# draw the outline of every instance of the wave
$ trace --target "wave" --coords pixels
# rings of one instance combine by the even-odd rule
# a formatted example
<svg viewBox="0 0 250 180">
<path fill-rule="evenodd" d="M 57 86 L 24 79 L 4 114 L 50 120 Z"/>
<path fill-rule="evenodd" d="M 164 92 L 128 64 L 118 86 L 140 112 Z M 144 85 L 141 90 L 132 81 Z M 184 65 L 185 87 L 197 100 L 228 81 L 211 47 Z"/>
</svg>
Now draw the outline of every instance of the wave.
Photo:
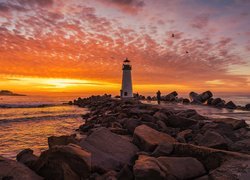
<svg viewBox="0 0 250 180">
<path fill-rule="evenodd" d="M 49 107 L 60 106 L 64 106 L 68 105 L 64 103 L 62 104 L 0 104 L 0 108 L 38 108 Z"/>
<path fill-rule="evenodd" d="M 0 124 L 11 123 L 21 122 L 30 121 L 37 121 L 48 120 L 52 120 L 64 118 L 74 118 L 81 117 L 81 114 L 62 114 L 58 115 L 52 115 L 38 116 L 28 117 L 16 118 L 10 119 L 12 118 L 4 119 L 0 119 Z"/>
</svg>

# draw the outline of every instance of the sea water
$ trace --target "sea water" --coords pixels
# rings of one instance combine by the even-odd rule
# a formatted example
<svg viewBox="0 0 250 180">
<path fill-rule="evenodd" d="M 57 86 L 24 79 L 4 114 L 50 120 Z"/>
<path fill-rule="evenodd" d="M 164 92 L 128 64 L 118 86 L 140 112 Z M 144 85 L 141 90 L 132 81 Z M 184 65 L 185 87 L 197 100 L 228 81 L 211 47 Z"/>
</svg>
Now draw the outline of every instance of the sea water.
<svg viewBox="0 0 250 180">
<path fill-rule="evenodd" d="M 31 148 L 38 155 L 44 150 L 48 148 L 47 137 L 52 136 L 69 135 L 75 133 L 75 129 L 77 129 L 80 125 L 84 123 L 83 118 L 82 120 L 81 115 L 86 113 L 88 109 L 81 108 L 74 106 L 66 105 L 65 103 L 76 98 L 77 97 L 57 97 L 35 96 L 0 96 L 0 155 L 9 158 L 14 159 L 17 153 L 26 148 Z"/>
</svg>

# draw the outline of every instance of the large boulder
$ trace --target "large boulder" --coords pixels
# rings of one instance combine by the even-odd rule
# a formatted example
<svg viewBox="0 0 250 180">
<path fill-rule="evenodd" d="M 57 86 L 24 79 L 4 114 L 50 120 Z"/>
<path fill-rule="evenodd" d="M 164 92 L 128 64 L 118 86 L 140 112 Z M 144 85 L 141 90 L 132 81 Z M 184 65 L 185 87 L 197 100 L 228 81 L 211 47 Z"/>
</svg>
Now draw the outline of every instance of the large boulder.
<svg viewBox="0 0 250 180">
<path fill-rule="evenodd" d="M 48 142 L 49 148 L 52 148 L 53 146 L 60 145 L 67 145 L 71 143 L 74 144 L 78 144 L 78 143 L 74 136 L 72 135 L 69 136 L 65 135 L 63 136 L 52 136 L 48 137 Z"/>
<path fill-rule="evenodd" d="M 245 153 L 250 154 L 250 139 L 248 138 L 249 139 L 244 139 L 236 142 L 231 145 L 229 149 L 230 150 L 234 151 L 241 152 Z"/>
<path fill-rule="evenodd" d="M 229 102 L 225 104 L 225 108 L 230 109 L 236 109 L 238 107 L 231 101 L 229 101 Z"/>
<path fill-rule="evenodd" d="M 133 134 L 136 127 L 140 125 L 141 125 L 141 121 L 139 119 L 129 118 L 130 119 L 126 119 L 123 124 L 124 124 L 124 128 L 127 129 L 130 134 Z"/>
<path fill-rule="evenodd" d="M 35 164 L 38 159 L 38 157 L 37 156 L 33 154 L 33 150 L 29 149 L 25 149 L 23 150 L 17 154 L 16 159 L 19 162 L 24 164 L 32 169 L 33 169 L 33 168 Z"/>
<path fill-rule="evenodd" d="M 248 124 L 244 121 L 246 120 L 241 120 L 230 118 L 222 118 L 218 119 L 215 119 L 212 121 L 220 123 L 218 122 L 220 122 L 231 125 L 235 131 L 236 130 L 242 128 L 248 127 Z"/>
<path fill-rule="evenodd" d="M 3 180 L 42 180 L 43 178 L 39 176 L 34 172 L 30 169 L 21 163 L 17 162 L 13 160 L 8 159 L 0 156 L 0 179 Z"/>
<path fill-rule="evenodd" d="M 212 131 L 208 131 L 204 134 L 203 139 L 202 137 L 198 143 L 199 145 L 213 148 L 223 149 L 227 149 L 228 145 L 226 139 L 218 133 Z"/>
<path fill-rule="evenodd" d="M 200 163 L 197 159 L 190 157 L 160 157 L 156 159 L 158 160 L 158 162 L 166 169 L 165 173 L 166 175 L 166 179 L 191 179 L 202 176 L 202 175 L 206 174 L 206 170 L 205 169 L 201 162 Z"/>
<path fill-rule="evenodd" d="M 211 105 L 217 107 L 217 108 L 221 108 L 225 107 L 225 101 L 220 98 L 216 98 L 212 100 L 214 101 L 211 102 Z"/>
<path fill-rule="evenodd" d="M 61 179 L 67 179 L 78 180 L 87 178 L 90 174 L 91 168 L 91 154 L 88 152 L 82 149 L 78 146 L 73 144 L 68 144 L 70 145 L 55 146 L 46 151 L 42 152 L 41 156 L 40 156 L 38 161 L 37 161 L 35 169 L 38 174 L 42 176 L 46 179 L 48 180 Z"/>
<path fill-rule="evenodd" d="M 133 137 L 133 141 L 141 150 L 148 151 L 153 151 L 156 147 L 158 145 L 162 143 L 173 143 L 177 141 L 172 137 L 167 134 L 160 132 L 149 127 L 145 125 L 140 125 L 142 126 L 139 126 L 135 129 Z"/>
<path fill-rule="evenodd" d="M 175 91 L 170 93 L 164 97 L 163 96 L 163 100 L 168 101 L 176 101 L 177 99 L 178 93 Z"/>
<path fill-rule="evenodd" d="M 165 173 L 160 167 L 156 158 L 143 155 L 140 155 L 133 168 L 134 175 L 136 180 L 151 180 L 155 179 L 160 180 L 164 180 L 166 176 L 165 177 Z"/>
<path fill-rule="evenodd" d="M 166 156 L 170 155 L 173 151 L 173 144 L 167 143 L 162 143 L 161 145 L 160 143 L 152 153 L 151 156 L 158 157 L 162 156 Z"/>
<path fill-rule="evenodd" d="M 167 126 L 173 127 L 176 128 L 187 128 L 194 125 L 198 123 L 198 121 L 193 119 L 187 118 L 180 116 L 172 115 L 170 116 L 169 116 L 166 122 Z"/>
<path fill-rule="evenodd" d="M 108 129 L 104 128 L 98 128 L 90 135 L 84 140 L 80 142 L 81 147 L 85 149 L 91 153 L 92 155 L 92 170 L 100 173 L 104 173 L 107 172 L 111 170 L 119 170 L 126 164 L 131 164 L 138 151 L 138 148 L 133 144 L 124 138 L 120 137 L 120 136 L 109 131 Z"/>
<path fill-rule="evenodd" d="M 157 179 L 161 180 L 166 179 L 193 179 L 200 176 L 204 175 L 206 172 L 202 164 L 197 159 L 189 157 L 162 157 L 156 158 L 143 155 L 140 155 L 134 166 L 134 171 L 135 179 L 141 180 L 147 179 L 145 180 Z"/>
</svg>

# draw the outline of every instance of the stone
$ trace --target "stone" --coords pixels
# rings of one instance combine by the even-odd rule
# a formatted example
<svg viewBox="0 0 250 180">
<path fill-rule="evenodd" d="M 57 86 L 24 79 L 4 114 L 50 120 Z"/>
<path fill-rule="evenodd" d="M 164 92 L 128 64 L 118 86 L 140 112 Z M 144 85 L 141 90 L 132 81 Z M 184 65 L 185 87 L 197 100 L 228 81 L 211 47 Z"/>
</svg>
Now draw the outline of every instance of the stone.
<svg viewBox="0 0 250 180">
<path fill-rule="evenodd" d="M 37 162 L 36 165 L 35 169 L 37 173 L 46 179 L 50 180 L 59 179 L 83 179 L 87 178 L 90 174 L 91 168 L 91 154 L 88 152 L 82 149 L 78 145 L 72 144 L 68 144 L 70 145 L 66 145 L 54 146 L 48 150 L 43 152 L 42 153 Z"/>
<path fill-rule="evenodd" d="M 133 144 L 124 138 L 120 137 L 120 136 L 109 131 L 108 129 L 104 128 L 98 128 L 90 135 L 84 140 L 80 142 L 80 146 L 88 151 L 92 154 L 92 170 L 96 172 L 103 173 L 105 173 L 112 170 L 118 171 L 126 164 L 131 164 L 131 163 L 135 157 L 137 152 L 138 152 L 138 148 Z"/>
<path fill-rule="evenodd" d="M 204 103 L 209 99 L 213 97 L 213 95 L 211 91 L 207 91 L 205 92 L 201 93 L 203 94 L 198 95 L 198 97 L 202 103 Z"/>
<path fill-rule="evenodd" d="M 198 121 L 192 119 L 179 116 L 173 115 L 172 115 L 168 117 L 166 124 L 168 126 L 176 128 L 187 128 L 198 123 Z"/>
<path fill-rule="evenodd" d="M 158 162 L 156 158 L 142 155 L 140 155 L 138 159 L 138 161 L 137 159 L 133 168 L 134 175 L 136 180 L 164 180 L 165 178 L 165 174 L 163 170 L 159 167 Z"/>
<path fill-rule="evenodd" d="M 190 100 L 186 98 L 185 97 L 182 101 L 183 104 L 190 104 Z"/>
<path fill-rule="evenodd" d="M 156 123 L 161 131 L 165 131 L 167 128 L 166 124 L 162 121 L 160 120 L 159 119 Z"/>
<path fill-rule="evenodd" d="M 142 114 L 141 117 L 141 121 L 149 122 L 154 123 L 158 120 L 157 119 L 151 115 L 147 114 Z"/>
<path fill-rule="evenodd" d="M 185 141 L 182 143 L 190 141 L 192 140 L 192 130 L 191 129 L 187 129 L 183 131 L 182 131 L 177 134 L 177 139 L 180 143 L 179 139 L 181 139 Z"/>
<path fill-rule="evenodd" d="M 157 131 L 145 125 L 141 125 L 136 128 L 133 137 L 133 143 L 137 145 L 141 150 L 148 151 L 153 151 L 157 146 L 158 145 L 162 143 L 173 143 L 177 141 L 172 137 L 167 134 Z"/>
<path fill-rule="evenodd" d="M 0 156 L 0 179 L 3 180 L 38 180 L 42 180 L 43 178 L 39 176 L 34 172 L 23 164 Z"/>
<path fill-rule="evenodd" d="M 161 157 L 157 158 L 157 160 L 164 168 L 165 169 L 166 179 L 193 179 L 197 177 L 199 177 L 206 174 L 206 171 L 204 167 L 201 162 L 200 162 L 196 159 L 192 157 Z"/>
<path fill-rule="evenodd" d="M 95 180 L 117 180 L 117 172 L 115 171 L 110 171 L 106 173 L 101 176 L 96 177 Z"/>
<path fill-rule="evenodd" d="M 228 146 L 227 143 L 226 139 L 218 133 L 216 132 L 211 131 L 207 131 L 204 135 L 202 139 L 200 140 L 199 145 L 213 148 L 223 149 L 227 149 Z"/>
<path fill-rule="evenodd" d="M 126 129 L 120 128 L 108 128 L 111 132 L 116 134 L 123 135 L 128 135 L 128 131 Z"/>
<path fill-rule="evenodd" d="M 124 122 L 124 128 L 127 129 L 130 134 L 133 134 L 136 127 L 140 125 L 141 125 L 141 121 L 139 119 L 129 118 L 130 119 L 126 119 Z"/>
<path fill-rule="evenodd" d="M 232 125 L 234 131 L 235 130 L 242 128 L 248 127 L 248 124 L 244 121 L 246 120 L 241 120 L 230 118 L 222 118 L 213 120 L 215 122 L 221 122 L 227 124 Z"/>
<path fill-rule="evenodd" d="M 65 135 L 66 136 L 52 136 L 48 137 L 48 144 L 49 148 L 52 148 L 53 146 L 60 145 L 67 145 L 71 143 L 74 144 L 78 144 L 78 142 L 73 135 L 69 136 Z"/>
<path fill-rule="evenodd" d="M 23 150 L 17 154 L 16 159 L 19 162 L 26 165 L 27 166 L 32 169 L 33 169 L 34 164 L 35 164 L 38 159 L 38 157 L 33 154 L 33 150 L 29 149 L 24 149 L 26 150 Z"/>
<path fill-rule="evenodd" d="M 177 99 L 178 93 L 175 91 L 170 93 L 164 97 L 163 96 L 163 100 L 173 102 L 171 101 L 176 101 Z"/>
<path fill-rule="evenodd" d="M 125 165 L 117 175 L 117 179 L 120 180 L 134 180 L 134 175 L 132 169 L 133 168 L 131 168 L 127 165 Z"/>
<path fill-rule="evenodd" d="M 168 118 L 168 117 L 165 113 L 158 111 L 152 116 L 159 120 L 165 122 Z"/>
<path fill-rule="evenodd" d="M 151 155 L 152 156 L 154 157 L 167 156 L 171 154 L 173 150 L 173 144 L 167 143 L 161 143 L 163 144 L 159 144 L 156 148 Z"/>
<path fill-rule="evenodd" d="M 247 110 L 250 110 L 250 104 L 246 104 L 245 107 Z"/>
<path fill-rule="evenodd" d="M 244 140 L 237 141 L 230 146 L 229 150 L 236 151 L 244 153 L 250 154 L 250 139 L 242 139 Z"/>
<path fill-rule="evenodd" d="M 224 101 L 220 98 L 216 98 L 212 100 L 214 101 L 211 102 L 211 105 L 216 107 L 221 108 L 225 106 L 225 101 Z"/>
<path fill-rule="evenodd" d="M 231 101 L 229 101 L 229 102 L 225 104 L 225 108 L 230 109 L 236 109 L 238 107 Z"/>
<path fill-rule="evenodd" d="M 213 98 L 209 98 L 207 101 L 207 105 L 212 105 L 212 103 L 214 99 Z"/>
<path fill-rule="evenodd" d="M 178 116 L 182 117 L 189 118 L 198 114 L 197 111 L 192 109 L 187 109 L 189 110 L 184 110 L 176 114 Z"/>
</svg>

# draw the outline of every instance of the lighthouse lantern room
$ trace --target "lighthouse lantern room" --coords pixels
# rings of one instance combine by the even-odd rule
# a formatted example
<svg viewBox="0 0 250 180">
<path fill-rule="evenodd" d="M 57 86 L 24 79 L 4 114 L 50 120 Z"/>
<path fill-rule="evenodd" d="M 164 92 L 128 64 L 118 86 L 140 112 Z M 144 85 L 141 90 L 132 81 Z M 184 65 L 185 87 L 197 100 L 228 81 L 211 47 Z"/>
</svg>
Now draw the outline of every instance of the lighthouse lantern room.
<svg viewBox="0 0 250 180">
<path fill-rule="evenodd" d="M 132 78 L 131 74 L 132 66 L 131 67 L 130 62 L 127 57 L 123 62 L 123 68 L 122 66 L 123 73 L 122 80 L 122 84 L 121 95 L 120 93 L 121 98 L 133 98 L 132 82 Z"/>
</svg>

